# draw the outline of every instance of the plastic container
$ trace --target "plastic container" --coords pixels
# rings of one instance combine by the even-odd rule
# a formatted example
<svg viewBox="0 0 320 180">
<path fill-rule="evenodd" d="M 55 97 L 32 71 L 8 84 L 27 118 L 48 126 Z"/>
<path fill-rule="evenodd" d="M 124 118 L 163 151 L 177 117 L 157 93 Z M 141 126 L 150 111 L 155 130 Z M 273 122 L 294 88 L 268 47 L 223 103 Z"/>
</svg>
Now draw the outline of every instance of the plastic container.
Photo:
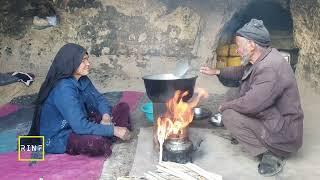
<svg viewBox="0 0 320 180">
<path fill-rule="evenodd" d="M 151 102 L 147 102 L 149 103 L 146 103 L 140 108 L 142 112 L 144 112 L 146 118 L 148 122 L 152 123 L 154 122 L 153 111 L 153 104 Z"/>
</svg>

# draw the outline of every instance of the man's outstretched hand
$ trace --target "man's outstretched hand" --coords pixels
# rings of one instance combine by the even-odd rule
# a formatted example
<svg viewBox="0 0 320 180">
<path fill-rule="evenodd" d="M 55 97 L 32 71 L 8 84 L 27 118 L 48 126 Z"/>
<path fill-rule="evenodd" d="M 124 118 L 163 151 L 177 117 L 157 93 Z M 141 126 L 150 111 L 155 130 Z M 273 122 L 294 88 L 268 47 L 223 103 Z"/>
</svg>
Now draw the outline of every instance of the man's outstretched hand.
<svg viewBox="0 0 320 180">
<path fill-rule="evenodd" d="M 200 66 L 200 73 L 207 75 L 213 76 L 214 75 L 219 75 L 220 74 L 220 70 L 219 69 L 211 68 L 210 68 L 206 66 L 202 66 L 201 68 Z"/>
</svg>

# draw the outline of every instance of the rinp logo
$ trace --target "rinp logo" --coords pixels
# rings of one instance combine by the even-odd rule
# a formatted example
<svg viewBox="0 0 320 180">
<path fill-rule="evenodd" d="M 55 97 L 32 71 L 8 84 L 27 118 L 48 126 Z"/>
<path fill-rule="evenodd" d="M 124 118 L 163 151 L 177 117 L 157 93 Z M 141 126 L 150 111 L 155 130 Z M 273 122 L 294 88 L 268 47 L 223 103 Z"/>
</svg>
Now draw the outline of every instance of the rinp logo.
<svg viewBox="0 0 320 180">
<path fill-rule="evenodd" d="M 18 136 L 18 161 L 44 161 L 44 136 Z M 30 159 L 26 158 L 22 158 L 21 155 L 25 152 L 27 152 L 41 154 L 41 156 L 36 156 L 36 158 L 35 159 L 32 155 Z M 23 139 L 27 140 L 31 139 L 38 140 L 42 140 L 40 141 L 41 143 L 39 144 L 25 144 L 27 143 L 21 144 L 21 140 L 25 140 Z M 29 142 L 28 140 L 27 142 Z"/>
</svg>

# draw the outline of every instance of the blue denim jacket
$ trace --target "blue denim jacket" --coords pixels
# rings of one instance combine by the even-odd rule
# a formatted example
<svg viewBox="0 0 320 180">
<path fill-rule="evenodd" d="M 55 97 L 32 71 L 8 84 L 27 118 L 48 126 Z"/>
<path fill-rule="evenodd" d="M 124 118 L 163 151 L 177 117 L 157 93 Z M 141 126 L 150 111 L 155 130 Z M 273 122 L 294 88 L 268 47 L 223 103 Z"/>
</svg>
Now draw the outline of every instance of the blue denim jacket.
<svg viewBox="0 0 320 180">
<path fill-rule="evenodd" d="M 77 80 L 73 77 L 60 80 L 52 90 L 42 106 L 40 118 L 40 135 L 45 136 L 45 151 L 48 153 L 65 153 L 68 140 L 71 131 L 77 134 L 86 135 L 113 136 L 113 125 L 103 125 L 88 121 L 88 110 L 93 109 L 97 110 L 101 114 L 107 113 L 111 116 L 111 108 L 105 97 L 97 91 L 90 80 L 86 75 Z"/>
</svg>

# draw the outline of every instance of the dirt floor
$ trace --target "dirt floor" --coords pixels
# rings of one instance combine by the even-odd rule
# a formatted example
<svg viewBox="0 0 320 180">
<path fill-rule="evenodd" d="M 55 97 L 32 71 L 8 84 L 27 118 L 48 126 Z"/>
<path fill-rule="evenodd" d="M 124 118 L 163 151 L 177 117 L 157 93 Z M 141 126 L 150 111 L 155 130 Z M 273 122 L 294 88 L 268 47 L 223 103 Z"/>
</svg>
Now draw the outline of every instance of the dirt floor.
<svg viewBox="0 0 320 180">
<path fill-rule="evenodd" d="M 299 88 L 301 96 L 302 106 L 305 114 L 304 129 L 304 144 L 300 151 L 295 155 L 289 159 L 284 169 L 284 174 L 269 179 L 316 179 L 320 177 L 320 172 L 316 169 L 320 169 L 320 147 L 318 140 L 320 137 L 320 132 L 318 129 L 320 122 L 318 118 L 320 114 L 320 95 L 315 93 L 306 83 L 298 79 Z M 109 159 L 105 161 L 101 177 L 101 179 L 115 179 L 116 177 L 129 175 L 133 164 L 138 142 L 139 129 L 152 126 L 152 124 L 148 123 L 144 117 L 142 112 L 137 111 L 131 115 L 134 122 L 134 138 L 128 142 L 118 143 L 113 146 L 113 154 Z M 221 85 L 217 78 L 204 76 L 200 75 L 197 81 L 197 87 L 205 88 L 210 93 L 210 97 L 199 104 L 202 106 L 208 107 L 212 112 L 216 112 L 217 108 L 228 88 Z M 41 83 L 41 78 L 38 78 L 32 86 L 28 87 L 25 86 L 21 83 L 17 83 L 0 87 L 0 105 L 9 102 L 12 98 L 23 95 L 30 94 L 37 92 Z M 125 81 L 114 81 L 106 88 L 101 89 L 98 83 L 97 85 L 98 89 L 102 92 L 121 90 L 128 90 L 145 91 L 143 82 L 140 78 L 135 80 Z M 201 122 L 193 122 L 193 127 L 210 129 L 213 128 L 206 120 Z M 223 130 L 215 134 L 224 138 L 228 141 L 228 132 Z M 148 99 L 145 95 L 143 101 L 147 103 Z M 239 169 L 241 166 L 239 163 Z M 232 168 L 237 168 L 236 166 Z"/>
</svg>

